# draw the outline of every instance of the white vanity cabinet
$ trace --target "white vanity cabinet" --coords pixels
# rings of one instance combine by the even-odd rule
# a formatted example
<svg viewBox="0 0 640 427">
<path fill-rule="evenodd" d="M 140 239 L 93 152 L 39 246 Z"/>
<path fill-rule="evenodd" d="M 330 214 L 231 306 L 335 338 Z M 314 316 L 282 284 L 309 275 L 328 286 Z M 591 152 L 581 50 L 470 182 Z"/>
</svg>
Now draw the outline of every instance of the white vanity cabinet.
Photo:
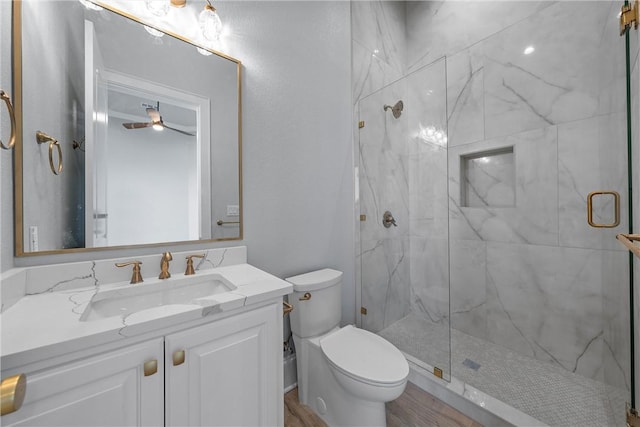
<svg viewBox="0 0 640 427">
<path fill-rule="evenodd" d="M 27 372 L 27 389 L 24 404 L 18 411 L 2 416 L 1 425 L 91 426 L 96 425 L 123 426 L 145 425 L 154 426 L 270 426 L 283 425 L 282 322 L 282 302 L 278 299 L 253 309 L 245 308 L 237 314 L 215 320 L 215 313 L 208 324 L 202 321 L 183 330 L 174 326 L 147 341 L 31 373 Z M 157 371 L 148 363 L 145 376 L 145 362 L 157 360 Z"/>
<path fill-rule="evenodd" d="M 4 426 L 92 426 L 98 425 L 127 426 L 131 425 L 160 426 L 164 423 L 163 410 L 164 406 L 163 385 L 163 339 L 159 338 L 151 341 L 37 372 L 27 375 L 27 390 L 23 406 L 17 411 L 3 416 L 0 422 Z M 157 361 L 157 371 L 145 376 L 144 362 Z"/>
<path fill-rule="evenodd" d="M 248 313 L 170 335 L 165 338 L 166 364 L 166 426 L 274 426 L 283 424 L 282 358 L 281 341 L 282 305 L 271 305 Z"/>
</svg>

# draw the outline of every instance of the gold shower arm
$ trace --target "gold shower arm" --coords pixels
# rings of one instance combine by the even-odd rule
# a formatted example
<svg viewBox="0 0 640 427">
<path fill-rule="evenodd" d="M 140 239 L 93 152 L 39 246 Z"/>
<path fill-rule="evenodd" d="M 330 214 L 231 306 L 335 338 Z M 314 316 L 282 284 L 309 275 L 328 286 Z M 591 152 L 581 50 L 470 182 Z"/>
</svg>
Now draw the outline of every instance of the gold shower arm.
<svg viewBox="0 0 640 427">
<path fill-rule="evenodd" d="M 61 147 L 56 139 L 52 137 L 41 131 L 36 131 L 36 139 L 38 144 L 49 143 L 49 164 L 51 170 L 54 175 L 58 175 L 62 172 L 63 168 L 63 160 Z M 54 145 L 58 151 L 58 165 L 57 169 L 54 165 L 53 156 L 53 149 Z"/>
<path fill-rule="evenodd" d="M 9 115 L 11 124 L 11 128 L 9 140 L 8 145 L 5 146 L 1 139 L 0 141 L 0 146 L 4 149 L 11 149 L 15 145 L 16 139 L 16 125 L 15 112 L 10 99 L 8 95 L 4 91 L 0 90 L 0 98 L 5 102 Z"/>
</svg>

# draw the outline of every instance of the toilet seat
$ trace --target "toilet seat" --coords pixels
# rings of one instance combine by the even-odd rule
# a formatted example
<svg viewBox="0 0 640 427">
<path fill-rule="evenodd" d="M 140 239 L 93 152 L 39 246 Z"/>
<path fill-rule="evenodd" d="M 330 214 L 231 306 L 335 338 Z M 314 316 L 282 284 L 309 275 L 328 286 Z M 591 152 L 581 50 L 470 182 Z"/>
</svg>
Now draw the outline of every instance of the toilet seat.
<svg viewBox="0 0 640 427">
<path fill-rule="evenodd" d="M 320 346 L 323 354 L 330 365 L 345 375 L 357 381 L 381 387 L 394 387 L 405 382 L 409 373 L 409 367 L 405 357 L 396 347 L 383 338 L 371 332 L 348 325 L 341 329 L 328 335 L 320 340 Z"/>
</svg>

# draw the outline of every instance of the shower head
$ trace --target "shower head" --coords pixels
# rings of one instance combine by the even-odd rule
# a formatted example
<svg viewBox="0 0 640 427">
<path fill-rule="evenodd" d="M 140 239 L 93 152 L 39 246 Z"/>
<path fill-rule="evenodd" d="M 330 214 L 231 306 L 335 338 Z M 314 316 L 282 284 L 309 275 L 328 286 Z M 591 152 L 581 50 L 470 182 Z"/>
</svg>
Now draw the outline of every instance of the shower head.
<svg viewBox="0 0 640 427">
<path fill-rule="evenodd" d="M 391 108 L 393 115 L 396 119 L 400 117 L 403 110 L 403 101 L 399 100 L 396 104 L 392 106 L 388 105 L 384 105 L 384 110 L 386 111 Z"/>
</svg>

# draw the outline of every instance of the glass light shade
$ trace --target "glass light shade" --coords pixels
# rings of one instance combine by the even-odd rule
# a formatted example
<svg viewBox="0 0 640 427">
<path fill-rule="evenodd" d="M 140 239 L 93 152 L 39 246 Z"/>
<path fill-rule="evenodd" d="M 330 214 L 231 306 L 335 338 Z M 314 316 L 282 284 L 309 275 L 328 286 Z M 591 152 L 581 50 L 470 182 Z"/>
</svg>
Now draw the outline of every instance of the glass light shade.
<svg viewBox="0 0 640 427">
<path fill-rule="evenodd" d="M 161 123 L 157 122 L 152 125 L 152 128 L 157 131 L 161 131 L 165 128 L 164 127 Z"/>
<path fill-rule="evenodd" d="M 169 10 L 170 4 L 169 0 L 146 0 L 146 6 L 149 11 L 153 14 L 157 16 L 164 16 L 168 14 Z"/>
<path fill-rule="evenodd" d="M 203 48 L 198 47 L 197 49 L 198 53 L 199 53 L 204 56 L 209 56 L 213 53 Z"/>
<path fill-rule="evenodd" d="M 103 8 L 89 1 L 85 0 L 79 0 L 79 1 L 86 9 L 90 10 L 99 11 L 103 10 Z"/>
<path fill-rule="evenodd" d="M 218 40 L 222 31 L 222 24 L 220 19 L 217 13 L 213 7 L 207 4 L 204 9 L 200 12 L 198 21 L 204 37 L 208 40 L 213 41 Z"/>
<path fill-rule="evenodd" d="M 143 26 L 146 31 L 153 36 L 157 37 L 161 37 L 165 34 L 161 31 L 155 29 L 146 25 L 145 25 Z"/>
</svg>

